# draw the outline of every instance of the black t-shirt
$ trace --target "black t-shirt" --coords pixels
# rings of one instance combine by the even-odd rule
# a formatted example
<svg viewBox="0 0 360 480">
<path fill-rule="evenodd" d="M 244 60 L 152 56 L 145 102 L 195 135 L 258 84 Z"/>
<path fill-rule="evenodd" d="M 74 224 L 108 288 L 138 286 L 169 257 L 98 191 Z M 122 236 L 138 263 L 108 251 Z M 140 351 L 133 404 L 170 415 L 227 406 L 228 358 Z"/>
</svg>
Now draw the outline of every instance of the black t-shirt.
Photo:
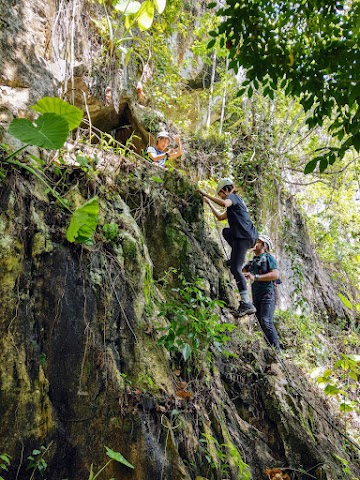
<svg viewBox="0 0 360 480">
<path fill-rule="evenodd" d="M 244 202 L 237 194 L 231 193 L 226 198 L 232 201 L 233 204 L 227 208 L 227 217 L 229 225 L 233 233 L 234 238 L 249 238 L 258 239 L 258 233 L 253 224 L 251 220 L 249 215 L 248 210 Z"/>
</svg>

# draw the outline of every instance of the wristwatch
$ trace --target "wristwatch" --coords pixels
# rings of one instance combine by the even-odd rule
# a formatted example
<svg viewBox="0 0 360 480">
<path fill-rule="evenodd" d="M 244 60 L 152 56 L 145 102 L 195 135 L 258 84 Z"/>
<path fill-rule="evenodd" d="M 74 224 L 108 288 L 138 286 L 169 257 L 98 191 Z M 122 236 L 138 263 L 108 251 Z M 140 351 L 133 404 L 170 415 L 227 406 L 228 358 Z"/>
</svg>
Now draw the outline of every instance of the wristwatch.
<svg viewBox="0 0 360 480">
<path fill-rule="evenodd" d="M 259 280 L 259 274 L 255 274 L 254 277 L 256 282 L 257 281 Z"/>
</svg>

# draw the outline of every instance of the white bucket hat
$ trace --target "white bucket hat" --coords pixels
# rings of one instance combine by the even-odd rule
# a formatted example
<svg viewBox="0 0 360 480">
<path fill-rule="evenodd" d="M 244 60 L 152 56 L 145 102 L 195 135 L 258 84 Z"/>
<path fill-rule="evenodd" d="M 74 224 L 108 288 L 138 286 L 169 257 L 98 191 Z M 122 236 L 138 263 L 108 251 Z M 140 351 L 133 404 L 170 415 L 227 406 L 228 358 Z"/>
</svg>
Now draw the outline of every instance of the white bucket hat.
<svg viewBox="0 0 360 480">
<path fill-rule="evenodd" d="M 273 245 L 272 241 L 270 237 L 266 235 L 259 235 L 258 239 L 264 243 L 266 245 L 267 245 L 269 251 L 271 251 L 273 249 Z"/>
<path fill-rule="evenodd" d="M 156 137 L 157 139 L 162 138 L 166 138 L 170 140 L 171 139 L 170 134 L 166 131 L 160 131 L 157 135 Z"/>
</svg>

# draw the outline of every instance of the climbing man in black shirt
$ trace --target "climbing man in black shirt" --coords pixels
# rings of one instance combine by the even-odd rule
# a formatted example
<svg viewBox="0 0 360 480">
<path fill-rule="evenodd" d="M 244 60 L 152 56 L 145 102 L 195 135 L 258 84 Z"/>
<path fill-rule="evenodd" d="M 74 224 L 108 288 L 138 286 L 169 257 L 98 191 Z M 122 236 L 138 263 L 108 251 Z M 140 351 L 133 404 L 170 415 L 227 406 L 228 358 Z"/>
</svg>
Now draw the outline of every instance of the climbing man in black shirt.
<svg viewBox="0 0 360 480">
<path fill-rule="evenodd" d="M 247 250 L 254 246 L 258 237 L 258 233 L 251 220 L 246 206 L 244 202 L 236 193 L 236 189 L 232 180 L 228 178 L 223 178 L 218 184 L 216 192 L 220 198 L 212 196 L 200 189 L 200 193 L 204 196 L 212 211 L 218 220 L 228 220 L 229 228 L 223 228 L 223 235 L 225 239 L 231 247 L 231 257 L 229 263 L 231 271 L 235 278 L 239 291 L 241 299 L 239 307 L 237 311 L 237 316 L 241 317 L 245 315 L 255 313 L 256 309 L 251 301 L 248 293 L 246 280 L 242 272 L 243 267 Z M 220 212 L 213 206 L 211 202 L 226 208 L 226 212 Z"/>
</svg>

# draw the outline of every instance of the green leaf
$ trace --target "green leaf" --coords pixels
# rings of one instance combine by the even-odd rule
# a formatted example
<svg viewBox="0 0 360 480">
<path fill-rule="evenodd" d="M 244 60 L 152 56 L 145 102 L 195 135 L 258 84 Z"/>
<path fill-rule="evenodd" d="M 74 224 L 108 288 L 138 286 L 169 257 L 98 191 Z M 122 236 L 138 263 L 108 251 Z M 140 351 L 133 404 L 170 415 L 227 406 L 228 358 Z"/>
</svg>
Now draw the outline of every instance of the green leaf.
<svg viewBox="0 0 360 480">
<path fill-rule="evenodd" d="M 94 464 L 91 464 L 90 469 L 88 480 L 94 480 L 93 465 Z"/>
<path fill-rule="evenodd" d="M 330 395 L 334 395 L 340 392 L 340 391 L 336 386 L 328 384 L 325 388 L 324 391 L 325 394 Z"/>
<path fill-rule="evenodd" d="M 150 179 L 158 183 L 163 183 L 163 179 L 162 179 L 159 177 L 155 176 L 151 176 Z"/>
<path fill-rule="evenodd" d="M 61 148 L 64 144 L 68 136 L 69 130 L 69 124 L 63 117 L 53 113 L 44 113 L 33 123 L 26 119 L 14 119 L 9 127 L 9 133 L 18 139 L 27 144 L 54 150 Z"/>
<path fill-rule="evenodd" d="M 125 15 L 129 15 L 137 13 L 140 9 L 141 7 L 141 3 L 137 1 L 120 0 L 115 4 L 114 5 L 114 10 L 119 11 Z"/>
<path fill-rule="evenodd" d="M 356 382 L 357 382 L 359 378 L 358 374 L 352 371 L 351 370 L 348 374 L 348 376 Z"/>
<path fill-rule="evenodd" d="M 304 170 L 304 174 L 308 174 L 313 172 L 314 171 L 316 167 L 318 162 L 318 158 L 312 160 L 307 163 Z"/>
<path fill-rule="evenodd" d="M 344 304 L 344 306 L 350 309 L 354 308 L 353 307 L 352 304 L 348 299 L 348 298 L 343 295 L 344 294 L 338 293 L 338 296 L 343 304 Z"/>
<path fill-rule="evenodd" d="M 113 451 L 113 450 L 106 446 L 105 445 L 107 455 L 112 459 L 124 465 L 130 467 L 128 468 L 134 469 L 135 467 L 125 459 L 125 458 L 121 453 Z"/>
<path fill-rule="evenodd" d="M 320 161 L 319 168 L 319 170 L 321 173 L 325 171 L 328 166 L 328 161 L 327 157 L 322 157 Z"/>
<path fill-rule="evenodd" d="M 80 125 L 83 115 L 83 111 L 78 108 L 59 98 L 55 97 L 44 97 L 38 101 L 32 108 L 42 114 L 47 113 L 53 113 L 58 115 L 64 118 L 67 122 L 69 126 L 68 129 L 72 130 Z"/>
<path fill-rule="evenodd" d="M 242 88 L 239 90 L 238 91 L 236 95 L 238 97 L 242 96 L 246 91 L 246 88 Z"/>
<path fill-rule="evenodd" d="M 185 343 L 183 348 L 182 349 L 182 354 L 185 361 L 185 362 L 190 358 L 191 354 L 191 346 L 189 344 Z"/>
<path fill-rule="evenodd" d="M 140 30 L 143 31 L 148 30 L 152 25 L 154 18 L 155 13 L 155 9 L 154 5 L 151 0 L 146 0 L 142 5 L 140 9 L 137 14 L 137 20 Z"/>
<path fill-rule="evenodd" d="M 111 224 L 104 224 L 102 228 L 104 234 L 106 239 L 111 240 L 115 240 L 118 238 L 119 234 L 119 229 L 118 225 L 114 223 L 109 223 Z"/>
<path fill-rule="evenodd" d="M 354 410 L 354 409 L 349 403 L 343 402 L 340 405 L 340 410 L 343 412 L 349 412 Z"/>
<path fill-rule="evenodd" d="M 207 48 L 210 49 L 214 47 L 216 40 L 217 39 L 213 39 L 207 44 Z"/>
<path fill-rule="evenodd" d="M 92 166 L 89 162 L 89 158 L 81 155 L 77 155 L 76 158 L 76 162 L 81 166 L 89 168 L 92 168 Z"/>
<path fill-rule="evenodd" d="M 98 197 L 94 197 L 86 202 L 74 212 L 71 218 L 69 226 L 66 233 L 66 237 L 69 242 L 85 243 L 90 240 L 97 226 L 98 222 L 99 206 Z"/>
<path fill-rule="evenodd" d="M 11 457 L 7 454 L 5 453 L 0 455 L 0 459 L 2 460 L 9 465 L 10 465 L 10 459 Z"/>
<path fill-rule="evenodd" d="M 159 14 L 163 13 L 164 10 L 166 5 L 166 0 L 154 0 L 154 3 L 157 10 Z"/>
<path fill-rule="evenodd" d="M 124 25 L 126 30 L 130 30 L 130 29 L 133 25 L 134 22 L 133 21 L 131 16 L 130 15 L 126 15 L 128 16 L 125 16 L 125 20 Z"/>
</svg>

